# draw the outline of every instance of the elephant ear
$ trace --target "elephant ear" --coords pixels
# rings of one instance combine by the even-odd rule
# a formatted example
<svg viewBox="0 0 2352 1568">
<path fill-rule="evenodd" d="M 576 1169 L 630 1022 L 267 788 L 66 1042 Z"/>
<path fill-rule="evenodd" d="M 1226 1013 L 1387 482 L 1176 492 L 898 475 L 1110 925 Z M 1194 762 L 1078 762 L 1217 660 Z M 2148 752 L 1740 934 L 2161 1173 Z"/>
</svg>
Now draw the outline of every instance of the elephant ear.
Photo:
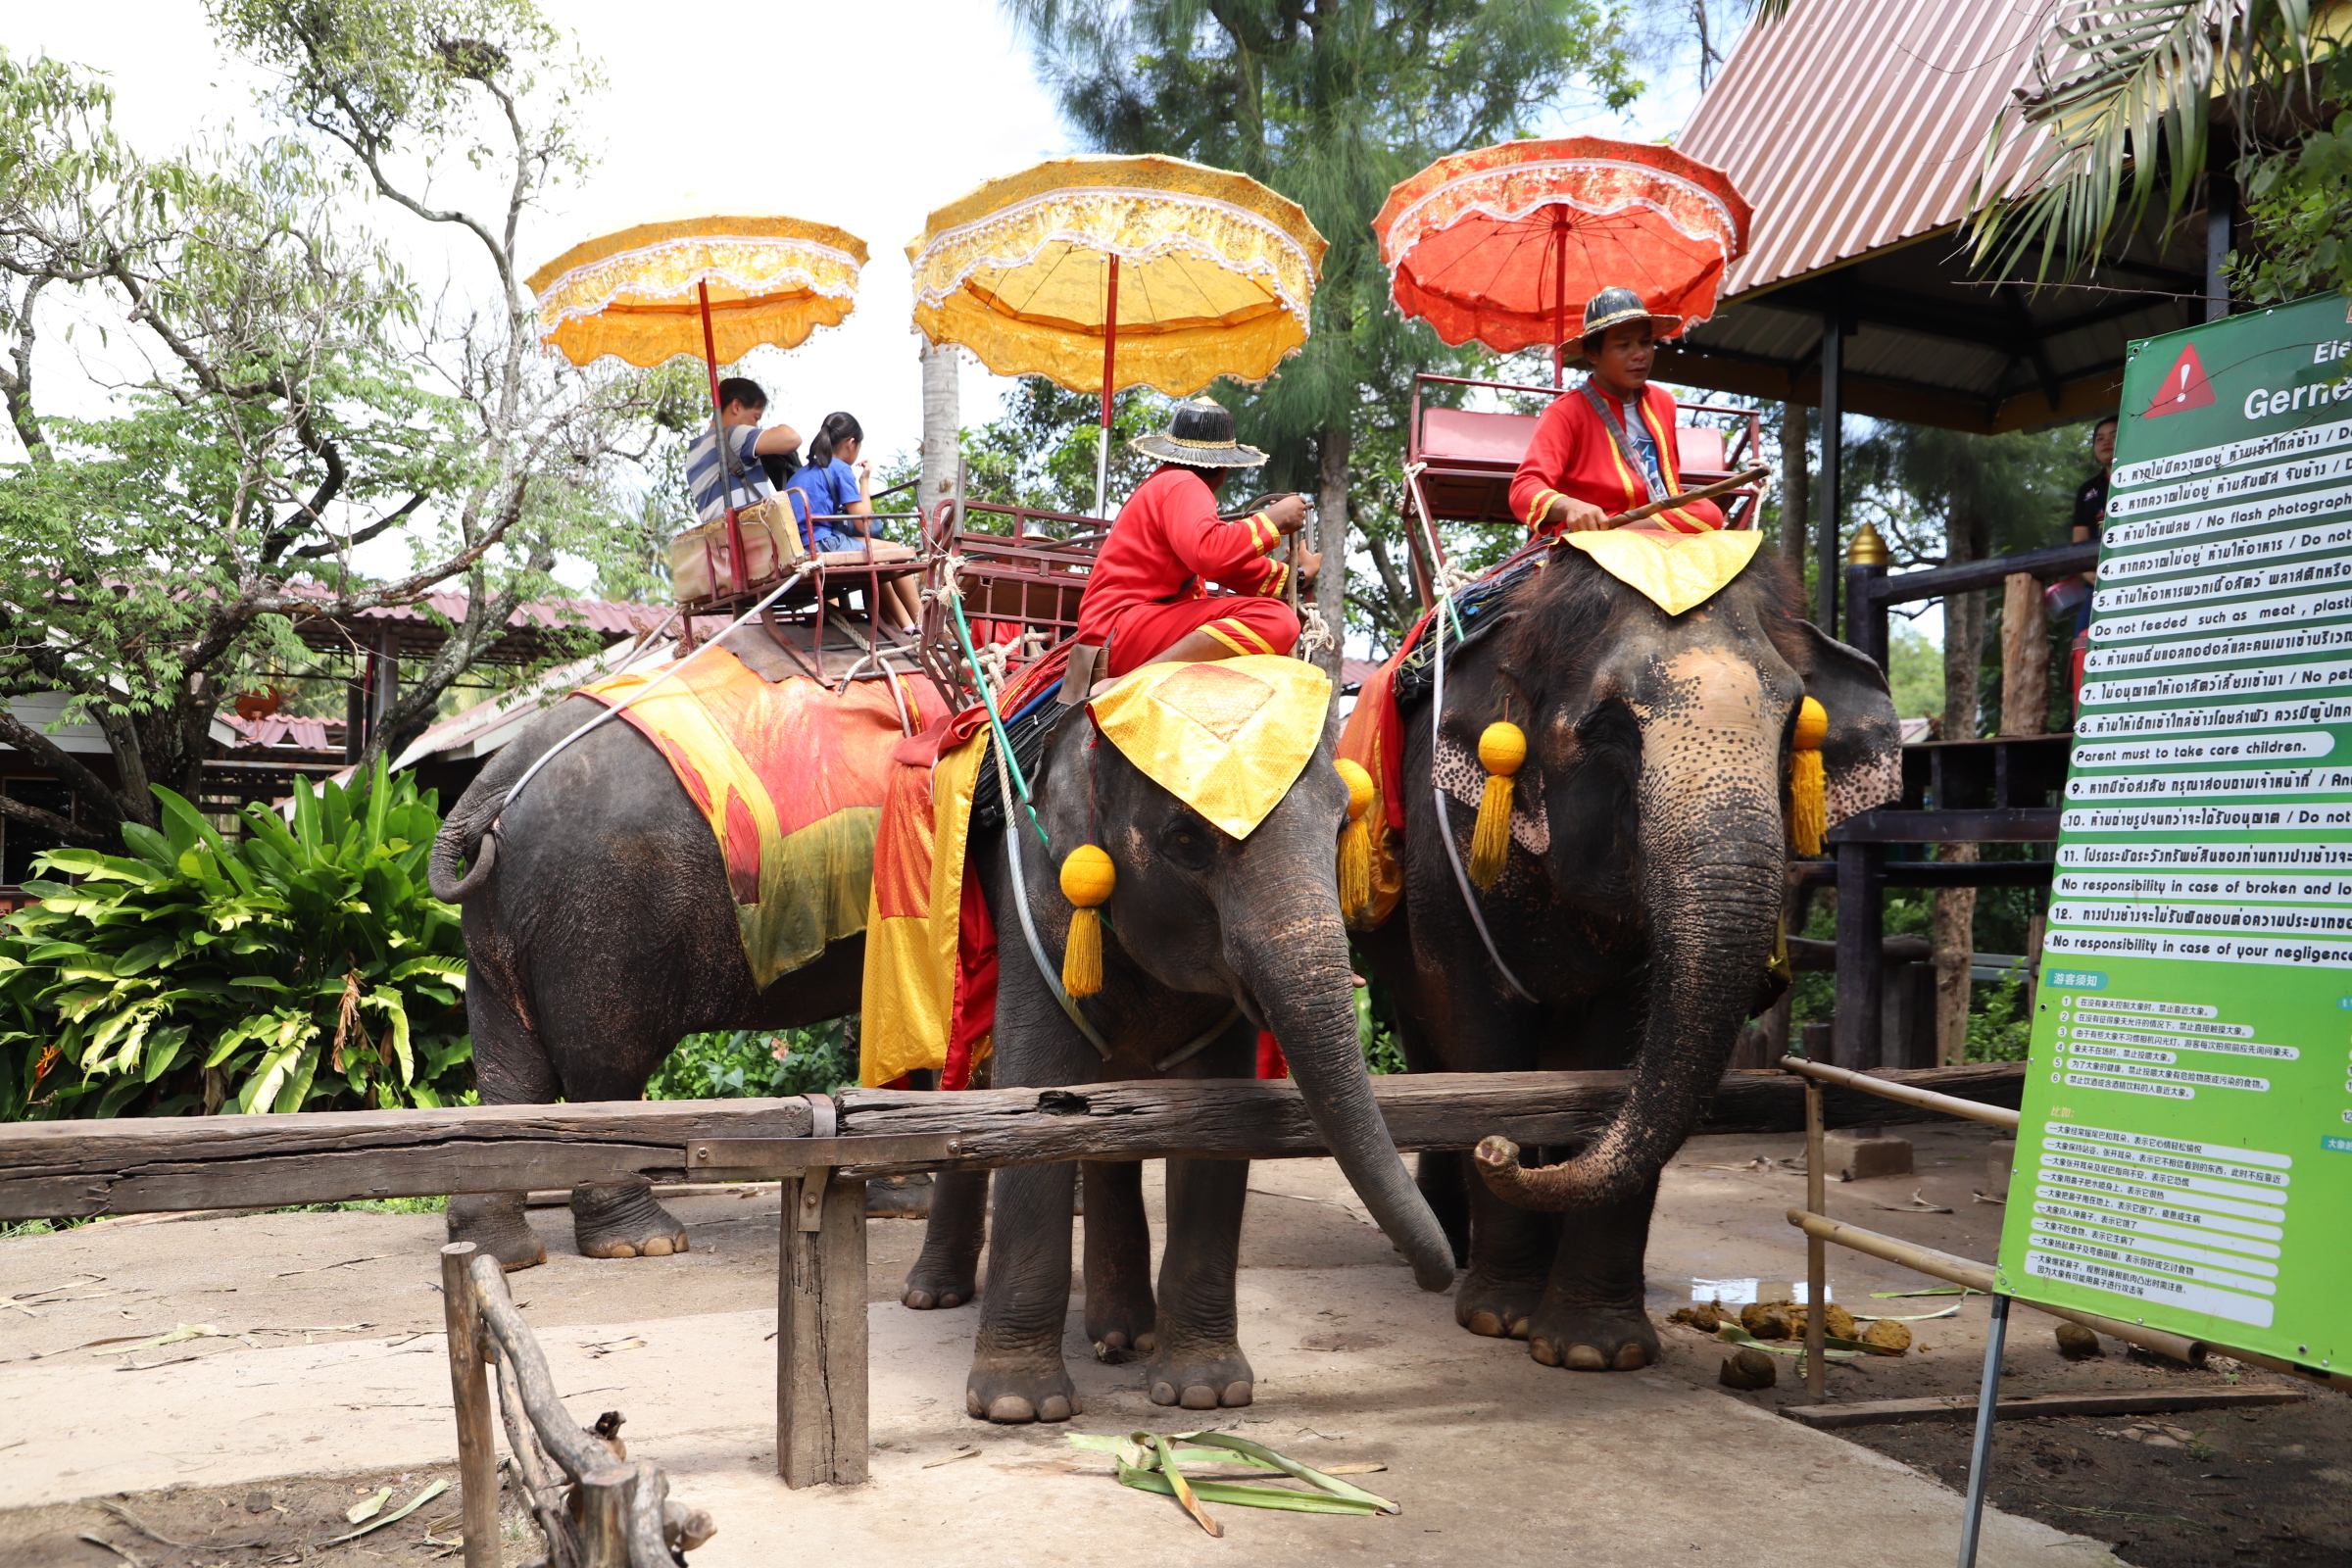
<svg viewBox="0 0 2352 1568">
<path fill-rule="evenodd" d="M 1901 800 L 1902 788 L 1899 723 L 1884 672 L 1862 653 L 1830 637 L 1809 621 L 1798 621 L 1811 654 L 1805 691 L 1823 706 L 1829 722 L 1821 752 L 1827 776 L 1827 823 L 1833 826 L 1863 811 Z"/>
</svg>

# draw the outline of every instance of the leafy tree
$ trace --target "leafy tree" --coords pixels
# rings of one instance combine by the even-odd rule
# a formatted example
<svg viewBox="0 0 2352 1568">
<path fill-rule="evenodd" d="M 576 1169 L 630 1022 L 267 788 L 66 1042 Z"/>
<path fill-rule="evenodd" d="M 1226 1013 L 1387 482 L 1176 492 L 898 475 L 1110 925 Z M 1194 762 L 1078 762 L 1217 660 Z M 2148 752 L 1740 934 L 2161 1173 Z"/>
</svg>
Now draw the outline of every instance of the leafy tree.
<svg viewBox="0 0 2352 1568">
<path fill-rule="evenodd" d="M 2004 272 L 2032 260 L 2040 278 L 2073 273 L 2103 254 L 2119 227 L 2129 233 L 2152 211 L 2177 219 L 2205 189 L 2217 105 L 2237 131 L 2231 170 L 2249 193 L 2250 242 L 2234 261 L 2234 276 L 2258 299 L 2282 299 L 2327 286 L 2352 295 L 2352 244 L 2344 240 L 2342 215 L 2352 200 L 2352 63 L 2343 55 L 2340 12 L 2303 0 L 2073 0 L 2046 8 L 2034 54 L 2037 86 L 2004 109 L 1988 129 L 1973 218 L 1980 260 Z M 2008 151 L 2029 130 L 2037 138 L 2015 181 L 1995 177 Z"/>
<path fill-rule="evenodd" d="M 540 354 L 512 258 L 515 228 L 558 176 L 573 170 L 571 97 L 591 79 L 522 0 L 450 6 L 422 0 L 222 0 L 214 17 L 227 42 L 279 73 L 267 101 L 281 133 L 147 159 L 116 135 L 104 82 L 59 62 L 0 57 L 0 399 L 24 458 L 0 471 L 0 696 L 58 690 L 108 737 L 118 780 L 107 779 L 1 710 L 0 740 L 52 767 L 83 802 L 77 821 L 0 798 L 0 811 L 72 843 L 111 847 L 122 822 L 159 823 L 152 783 L 194 797 L 215 712 L 235 693 L 270 677 L 296 680 L 318 662 L 291 623 L 413 604 L 446 585 L 467 589 L 467 610 L 438 653 L 410 676 L 362 762 L 395 750 L 435 717 L 441 697 L 500 634 L 517 603 L 544 592 L 559 550 L 613 558 L 629 541 L 610 520 L 634 509 L 640 466 L 693 419 L 692 384 L 679 372 L 578 372 Z M 68 302 L 120 358 L 145 366 L 96 418 L 56 417 L 35 378 L 36 345 Z M 486 260 L 470 283 L 463 266 L 435 306 L 354 215 L 455 227 Z M 501 177 L 502 203 L 486 216 L 431 206 L 407 191 L 454 161 Z M 408 568 L 370 577 L 353 554 L 376 539 L 407 550 Z"/>
<path fill-rule="evenodd" d="M 1266 483 L 1314 489 L 1319 516 L 1371 527 L 1352 466 L 1356 441 L 1397 426 L 1409 402 L 1412 371 L 1477 360 L 1447 353 L 1424 324 L 1405 322 L 1394 310 L 1369 224 L 1392 185 L 1439 157 L 1525 132 L 1530 110 L 1583 89 L 1614 109 L 1638 93 L 1611 9 L 1593 0 L 1007 0 L 1007 11 L 1030 35 L 1066 119 L 1089 145 L 1112 152 L 1169 154 L 1248 173 L 1300 204 L 1329 243 L 1306 348 L 1236 410 L 1246 439 L 1270 451 Z M 1326 536 L 1327 564 L 1317 596 L 1327 624 L 1342 624 L 1347 591 L 1341 536 Z"/>
</svg>

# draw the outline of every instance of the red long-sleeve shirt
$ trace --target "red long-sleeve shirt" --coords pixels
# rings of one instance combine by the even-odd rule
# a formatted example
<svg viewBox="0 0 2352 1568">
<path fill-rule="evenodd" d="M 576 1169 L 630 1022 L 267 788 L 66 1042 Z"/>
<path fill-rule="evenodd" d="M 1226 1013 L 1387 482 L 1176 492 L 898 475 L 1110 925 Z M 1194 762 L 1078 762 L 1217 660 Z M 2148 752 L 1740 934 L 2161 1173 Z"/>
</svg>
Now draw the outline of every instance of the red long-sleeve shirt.
<svg viewBox="0 0 2352 1568">
<path fill-rule="evenodd" d="M 1078 636 L 1083 643 L 1099 647 L 1115 627 L 1121 613 L 1140 604 L 1159 605 L 1209 597 L 1209 583 L 1245 596 L 1279 597 L 1287 591 L 1289 566 L 1266 558 L 1283 537 L 1263 513 L 1231 522 L 1218 517 L 1214 492 L 1197 474 L 1178 466 L 1163 466 L 1137 488 L 1121 510 L 1100 551 L 1081 604 Z"/>
<path fill-rule="evenodd" d="M 1508 492 L 1513 514 L 1534 530 L 1555 497 L 1564 496 L 1592 504 L 1612 516 L 1656 499 L 1618 451 L 1601 419 L 1581 391 L 1573 388 L 1559 396 L 1543 412 Z M 1670 487 L 1677 486 L 1680 463 L 1675 424 L 1676 404 L 1672 396 L 1654 384 L 1644 388 L 1638 415 L 1656 444 L 1664 478 Z M 1701 501 L 1656 514 L 1655 522 L 1686 533 L 1722 529 L 1723 514 L 1713 503 Z M 1616 418 L 1625 419 L 1627 407 L 1594 384 L 1593 388 Z"/>
</svg>

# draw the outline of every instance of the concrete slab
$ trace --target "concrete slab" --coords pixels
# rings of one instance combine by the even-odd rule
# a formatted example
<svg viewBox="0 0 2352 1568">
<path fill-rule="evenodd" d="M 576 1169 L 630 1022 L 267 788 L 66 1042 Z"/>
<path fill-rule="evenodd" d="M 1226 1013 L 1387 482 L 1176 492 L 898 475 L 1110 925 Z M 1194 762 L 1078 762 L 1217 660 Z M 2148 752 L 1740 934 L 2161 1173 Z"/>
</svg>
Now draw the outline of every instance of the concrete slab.
<svg viewBox="0 0 2352 1568">
<path fill-rule="evenodd" d="M 1540 1369 L 1519 1345 L 1461 1334 L 1443 1298 L 1423 1296 L 1328 1163 L 1296 1161 L 1256 1166 L 1241 1294 L 1241 1336 L 1258 1374 L 1258 1404 L 1217 1422 L 1314 1462 L 1385 1461 L 1368 1485 L 1404 1504 L 1402 1516 L 1354 1519 L 1220 1508 L 1227 1540 L 1212 1544 L 1166 1500 L 1117 1488 L 1105 1457 L 1069 1450 L 1057 1428 L 990 1428 L 961 1415 L 961 1388 L 978 1309 L 913 1314 L 892 1299 L 920 1229 L 898 1221 L 873 1224 L 873 1483 L 858 1490 L 787 1492 L 772 1474 L 773 1190 L 680 1202 L 701 1250 L 682 1259 L 595 1264 L 564 1252 L 555 1215 L 549 1267 L 513 1277 L 575 1415 L 623 1409 L 632 1452 L 663 1464 L 680 1498 L 712 1511 L 721 1534 L 694 1556 L 699 1568 L 821 1556 L 829 1564 L 1093 1564 L 1210 1548 L 1309 1563 L 1739 1563 L 1744 1568 L 1891 1568 L 1952 1561 L 1960 1498 L 1918 1471 L 1708 1387 L 1715 1363 L 1707 1347 L 1675 1345 L 1663 1369 L 1600 1377 Z M 0 1250 L 7 1295 L 83 1271 L 107 1278 L 34 1321 L 13 1312 L 0 1337 L 0 1502 L 19 1505 L 111 1493 L 446 1462 L 455 1450 L 430 1257 L 440 1225 L 432 1216 L 297 1214 L 30 1239 Z M 1093 1362 L 1073 1309 L 1067 1350 L 1087 1408 L 1072 1430 L 1184 1429 L 1201 1421 L 1148 1404 L 1139 1368 Z M 2095 1543 L 1997 1512 L 1988 1518 L 1984 1563 L 2082 1568 L 2117 1561 Z M 176 1320 L 264 1333 L 102 1357 L 88 1341 L 170 1329 Z M 1703 1219 L 1709 1241 L 1668 1266 L 1764 1267 Z M 1665 1275 L 1656 1309 L 1688 1292 Z"/>
</svg>

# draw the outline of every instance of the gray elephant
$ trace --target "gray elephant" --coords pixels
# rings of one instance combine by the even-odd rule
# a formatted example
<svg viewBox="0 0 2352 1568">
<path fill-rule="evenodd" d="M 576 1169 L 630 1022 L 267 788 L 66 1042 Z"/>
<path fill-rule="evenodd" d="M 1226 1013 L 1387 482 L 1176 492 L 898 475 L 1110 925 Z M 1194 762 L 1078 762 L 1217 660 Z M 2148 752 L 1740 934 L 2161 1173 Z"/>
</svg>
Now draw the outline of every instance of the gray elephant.
<svg viewBox="0 0 2352 1568">
<path fill-rule="evenodd" d="M 707 1030 L 795 1028 L 857 1011 L 863 964 L 863 934 L 831 942 L 816 959 L 760 989 L 747 960 L 721 854 L 710 828 L 656 747 L 625 722 L 607 722 L 553 760 L 511 806 L 505 795 L 540 756 L 607 708 L 575 696 L 547 712 L 497 755 L 451 810 L 427 865 L 435 897 L 462 905 L 468 958 L 467 1005 L 479 1093 L 487 1105 L 637 1099 L 681 1036 Z M 659 1256 L 687 1250 L 686 1229 L 640 1184 L 581 1186 L 570 1197 L 578 1250 L 590 1257 Z M 453 1197 L 447 1217 L 450 1239 L 477 1244 L 513 1270 L 544 1261 L 544 1247 L 525 1220 L 522 1193 Z"/>
<path fill-rule="evenodd" d="M 1149 776 L 1074 709 L 1054 711 L 1032 780 L 1045 846 L 1014 808 L 1022 857 L 1017 879 L 1003 832 L 975 829 L 969 873 L 979 876 L 1002 948 L 992 1067 L 996 1089 L 1158 1078 L 1250 1078 L 1260 1026 L 1281 1040 L 1316 1129 L 1367 1207 L 1429 1291 L 1445 1291 L 1455 1277 L 1450 1247 L 1395 1148 L 1373 1097 L 1359 1042 L 1347 939 L 1336 896 L 1335 851 L 1348 797 L 1324 736 L 1271 809 L 1245 837 L 1229 833 Z M 1235 1275 L 1249 1166 L 1242 1158 L 1168 1161 L 1166 1250 L 1154 1294 L 1138 1163 L 1085 1165 L 1085 1335 L 1109 1355 L 1148 1354 L 1147 1389 L 1154 1402 L 1199 1410 L 1250 1403 L 1254 1374 L 1237 1339 Z M 1069 1290 L 1074 1165 L 1015 1166 L 997 1173 L 988 1289 L 966 1392 L 969 1414 L 1001 1423 L 1066 1419 L 1080 1408 L 1061 1356 Z M 1102 990 L 1078 1004 L 1109 1049 L 1106 1058 L 1067 1017 L 1023 939 L 1016 879 L 1050 962 L 1059 964 L 1072 912 L 1056 884 L 1056 866 L 1091 833 L 1112 858 L 1117 883 L 1105 906 Z M 908 1281 L 907 1305 L 946 1305 L 971 1297 L 985 1177 L 942 1175 L 923 1252 Z"/>
<path fill-rule="evenodd" d="M 1773 995 L 1766 978 L 1784 902 L 1790 739 L 1806 695 L 1825 709 L 1828 820 L 1893 799 L 1899 779 L 1898 725 L 1882 671 L 1800 618 L 1796 585 L 1778 564 L 1760 559 L 1701 606 L 1671 615 L 1572 548 L 1552 548 L 1541 568 L 1474 605 L 1471 641 L 1446 653 L 1443 722 L 1433 729 L 1425 667 L 1399 680 L 1404 885 L 1395 915 L 1357 940 L 1393 999 L 1408 1063 L 1416 1070 L 1628 1069 L 1634 1077 L 1625 1104 L 1604 1130 L 1552 1165 L 1524 1170 L 1505 1140 L 1481 1146 L 1477 1183 L 1462 1155 L 1423 1155 L 1420 1181 L 1467 1258 L 1455 1318 L 1473 1334 L 1525 1338 L 1540 1363 L 1591 1370 L 1639 1368 L 1657 1357 L 1657 1335 L 1643 1307 L 1643 1253 L 1660 1170 L 1701 1116 L 1742 1021 Z M 1501 877 L 1475 899 L 1508 978 L 1488 951 L 1440 835 L 1450 835 L 1466 862 L 1483 777 L 1477 742 L 1507 711 L 1528 737 Z"/>
</svg>

